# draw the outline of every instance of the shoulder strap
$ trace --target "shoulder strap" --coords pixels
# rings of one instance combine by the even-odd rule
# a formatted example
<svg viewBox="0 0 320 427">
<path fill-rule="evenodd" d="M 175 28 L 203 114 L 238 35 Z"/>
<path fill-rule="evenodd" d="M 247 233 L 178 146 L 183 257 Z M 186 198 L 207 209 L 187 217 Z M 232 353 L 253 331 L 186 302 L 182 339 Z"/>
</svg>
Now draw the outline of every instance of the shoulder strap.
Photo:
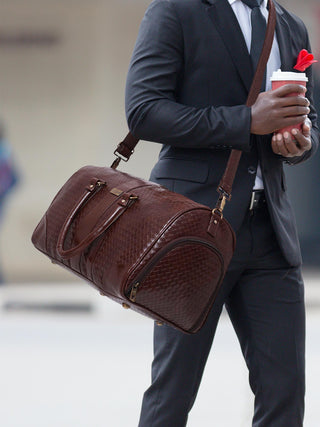
<svg viewBox="0 0 320 427">
<path fill-rule="evenodd" d="M 268 0 L 269 15 L 265 40 L 261 54 L 249 93 L 246 104 L 249 107 L 253 105 L 259 95 L 266 67 L 271 50 L 273 41 L 276 22 L 276 14 L 274 5 L 272 0 Z M 216 209 L 217 209 L 222 213 L 224 207 L 225 201 L 231 199 L 232 187 L 236 172 L 238 167 L 242 152 L 238 150 L 232 150 L 228 161 L 226 169 L 217 190 L 220 194 Z M 121 160 L 127 162 L 133 153 L 139 139 L 136 138 L 129 132 L 123 141 L 119 143 L 114 153 L 117 157 L 111 167 L 116 170 Z"/>
<path fill-rule="evenodd" d="M 249 108 L 254 104 L 259 94 L 268 60 L 271 50 L 273 42 L 276 23 L 276 13 L 274 4 L 272 0 L 268 0 L 269 15 L 265 40 L 261 54 L 246 103 Z M 220 194 L 220 196 L 216 208 L 222 213 L 226 201 L 231 199 L 232 188 L 235 176 L 238 168 L 242 153 L 240 150 L 232 150 L 223 176 L 217 190 Z"/>
</svg>

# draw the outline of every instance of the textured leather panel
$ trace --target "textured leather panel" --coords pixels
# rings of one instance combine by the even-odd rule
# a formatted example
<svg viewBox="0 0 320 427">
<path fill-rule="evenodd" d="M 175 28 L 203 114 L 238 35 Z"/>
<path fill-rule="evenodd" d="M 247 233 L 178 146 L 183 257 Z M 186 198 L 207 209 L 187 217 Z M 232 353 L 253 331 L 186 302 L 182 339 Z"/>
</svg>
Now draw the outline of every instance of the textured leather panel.
<svg viewBox="0 0 320 427">
<path fill-rule="evenodd" d="M 32 239 L 35 246 L 53 260 L 88 281 L 105 294 L 118 302 L 126 302 L 133 309 L 154 319 L 160 319 L 185 332 L 196 332 L 204 322 L 231 257 L 233 253 L 235 241 L 234 233 L 228 223 L 218 215 L 213 216 L 210 209 L 183 196 L 169 191 L 158 185 L 109 168 L 87 166 L 76 172 L 60 190 L 34 232 Z M 131 287 L 139 277 L 143 278 L 141 288 L 137 288 L 136 302 L 130 301 L 129 296 Z M 122 209 L 121 214 L 110 226 L 108 222 L 117 205 Z M 89 245 L 82 244 L 88 235 L 98 236 Z M 101 180 L 107 184 L 91 189 L 89 184 Z M 73 253 L 74 248 L 78 248 L 70 258 L 62 257 L 61 250 Z M 59 249 L 58 241 L 61 234 L 65 237 L 61 248 Z M 136 198 L 130 202 L 130 194 Z M 120 193 L 125 190 L 126 195 Z"/>
<path fill-rule="evenodd" d="M 168 321 L 173 322 L 179 326 L 186 329 L 196 329 L 199 321 L 202 323 L 202 319 L 207 313 L 209 304 L 217 289 L 223 273 L 223 267 L 219 255 L 209 248 L 200 243 L 190 242 L 181 242 L 180 246 L 175 247 L 160 258 L 158 262 L 146 274 L 140 278 L 136 301 L 140 305 L 146 307 Z M 174 301 L 179 302 L 174 304 L 168 304 L 168 301 Z M 211 274 L 214 269 L 215 275 Z"/>
</svg>

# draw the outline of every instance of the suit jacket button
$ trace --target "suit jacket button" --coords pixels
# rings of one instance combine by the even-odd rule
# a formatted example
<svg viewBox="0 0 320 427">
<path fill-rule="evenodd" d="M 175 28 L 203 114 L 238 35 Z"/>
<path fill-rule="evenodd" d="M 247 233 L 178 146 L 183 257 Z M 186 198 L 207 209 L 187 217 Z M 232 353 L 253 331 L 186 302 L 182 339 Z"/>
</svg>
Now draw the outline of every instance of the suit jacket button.
<svg viewBox="0 0 320 427">
<path fill-rule="evenodd" d="M 251 174 L 255 174 L 256 172 L 256 168 L 254 166 L 250 166 L 249 168 L 248 166 L 248 173 Z"/>
</svg>

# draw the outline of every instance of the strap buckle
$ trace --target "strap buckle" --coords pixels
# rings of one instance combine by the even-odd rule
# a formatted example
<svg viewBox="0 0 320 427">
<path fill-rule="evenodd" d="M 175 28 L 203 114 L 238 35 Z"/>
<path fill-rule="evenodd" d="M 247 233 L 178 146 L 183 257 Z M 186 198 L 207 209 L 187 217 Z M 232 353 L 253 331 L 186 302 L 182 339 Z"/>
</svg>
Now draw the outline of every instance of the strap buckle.
<svg viewBox="0 0 320 427">
<path fill-rule="evenodd" d="M 125 161 L 123 162 L 127 162 L 129 159 L 129 157 L 127 157 L 117 151 L 117 149 L 116 149 L 113 154 L 119 158 L 119 159 Z M 134 150 L 133 151 L 132 149 L 131 154 L 133 154 Z"/>
<path fill-rule="evenodd" d="M 114 156 L 115 154 L 116 158 L 113 162 L 111 166 L 112 169 L 117 169 L 121 161 L 128 162 L 129 158 L 130 157 L 127 157 L 118 152 L 117 149 L 114 152 Z M 131 154 L 135 151 L 133 150 L 132 150 Z"/>
<path fill-rule="evenodd" d="M 231 194 L 226 191 L 220 186 L 218 187 L 218 191 L 219 193 L 221 198 L 223 198 L 224 196 L 225 200 L 226 200 L 230 201 L 232 196 L 231 195 Z"/>
<path fill-rule="evenodd" d="M 230 201 L 231 199 L 231 194 L 230 194 L 224 190 L 220 185 L 217 191 L 218 191 L 220 195 L 215 208 L 214 208 L 212 212 L 214 213 L 218 211 L 223 218 L 223 211 L 225 207 L 226 201 Z"/>
</svg>

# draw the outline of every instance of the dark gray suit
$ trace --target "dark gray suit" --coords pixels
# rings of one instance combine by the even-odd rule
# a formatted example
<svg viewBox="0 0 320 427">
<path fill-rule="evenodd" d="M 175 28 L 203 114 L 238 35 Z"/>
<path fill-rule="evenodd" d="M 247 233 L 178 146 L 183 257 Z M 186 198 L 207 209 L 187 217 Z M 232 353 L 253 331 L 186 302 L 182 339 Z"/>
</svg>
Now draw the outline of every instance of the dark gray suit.
<svg viewBox="0 0 320 427">
<path fill-rule="evenodd" d="M 301 258 L 294 217 L 287 194 L 283 166 L 284 159 L 271 151 L 271 136 L 256 137 L 250 135 L 251 111 L 245 104 L 253 75 L 252 65 L 239 24 L 227 0 L 155 0 L 148 9 L 142 22 L 129 70 L 126 93 L 126 113 L 131 132 L 140 139 L 163 143 L 159 159 L 151 174 L 152 180 L 208 206 L 214 206 L 217 198 L 215 191 L 224 170 L 231 148 L 242 150 L 243 154 L 235 181 L 232 200 L 225 209 L 225 215 L 239 236 L 237 251 L 226 278 L 224 288 L 208 322 L 211 326 L 206 328 L 196 337 L 187 337 L 167 327 L 155 328 L 155 359 L 153 371 L 153 384 L 146 394 L 140 424 L 144 427 L 158 426 L 166 427 L 183 426 L 195 396 L 223 303 L 230 297 L 231 291 L 237 296 L 237 303 L 227 302 L 251 375 L 265 360 L 256 360 L 254 365 L 249 361 L 248 346 L 254 347 L 256 343 L 245 342 L 248 328 L 239 327 L 239 293 L 235 290 L 241 281 L 243 290 L 250 282 L 248 271 L 260 271 L 259 281 L 263 282 L 269 271 L 279 270 L 274 277 L 269 276 L 269 288 L 279 285 L 280 277 L 294 271 L 296 293 L 293 298 L 298 304 L 296 308 L 301 320 L 295 334 L 300 337 L 300 349 L 303 354 L 303 305 L 302 284 L 299 269 Z M 277 18 L 277 34 L 283 71 L 291 71 L 301 49 L 310 49 L 307 31 L 301 20 L 276 4 Z M 248 206 L 260 159 L 269 213 L 267 218 L 261 216 L 253 221 L 248 216 Z M 300 359 L 300 401 L 297 422 L 285 423 L 291 418 L 276 418 L 276 409 L 270 417 L 271 423 L 265 422 L 267 409 L 257 410 L 263 398 L 256 405 L 255 426 L 302 426 L 303 364 Z M 175 367 L 188 364 L 188 356 L 182 354 L 182 349 L 187 350 L 193 360 L 196 355 L 189 353 L 196 341 L 201 355 L 192 380 L 179 379 L 178 371 L 171 382 L 164 380 Z M 314 154 L 320 141 L 312 98 L 312 78 L 310 67 L 307 72 L 309 79 L 307 96 L 311 102 L 312 149 L 303 156 L 290 159 L 291 164 L 300 163 Z M 168 394 L 183 388 L 190 390 L 187 397 L 176 402 L 176 410 L 166 406 L 165 388 Z M 249 228 L 253 240 L 259 235 L 260 241 L 252 242 L 251 248 L 245 248 Z M 171 336 L 173 352 L 165 355 L 163 342 L 169 343 Z M 251 385 L 257 397 L 259 385 L 254 377 Z M 259 251 L 259 243 L 267 248 L 264 238 L 270 244 L 268 252 Z M 256 291 L 248 285 L 247 299 Z M 155 407 L 162 404 L 161 417 Z M 186 376 L 190 366 L 181 376 Z M 251 264 L 246 271 L 243 266 Z"/>
</svg>

